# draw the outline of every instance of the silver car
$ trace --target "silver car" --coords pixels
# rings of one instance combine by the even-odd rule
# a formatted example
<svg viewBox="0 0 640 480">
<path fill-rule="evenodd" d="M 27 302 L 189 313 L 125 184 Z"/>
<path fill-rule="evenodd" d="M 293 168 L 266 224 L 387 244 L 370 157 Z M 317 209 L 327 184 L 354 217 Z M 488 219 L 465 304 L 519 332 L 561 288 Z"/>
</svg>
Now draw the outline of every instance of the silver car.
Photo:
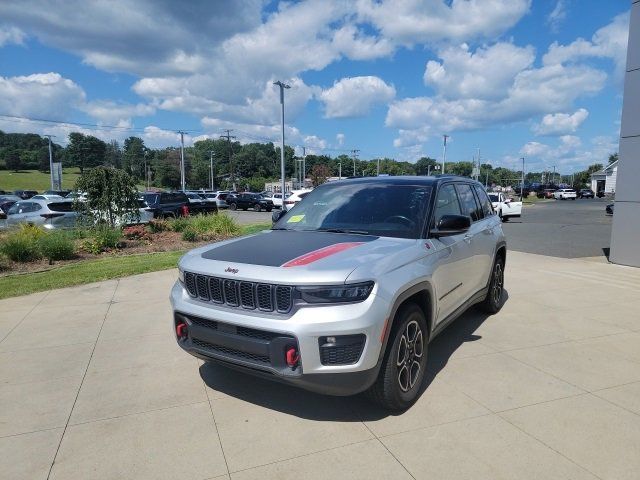
<svg viewBox="0 0 640 480">
<path fill-rule="evenodd" d="M 71 228 L 75 226 L 78 215 L 73 208 L 73 201 L 64 199 L 56 200 L 32 199 L 26 200 L 22 200 L 11 206 L 7 213 L 7 218 L 6 223 L 8 227 L 24 223 L 41 226 L 46 229 Z"/>
<path fill-rule="evenodd" d="M 409 407 L 419 396 L 427 367 L 427 349 L 430 341 L 470 306 L 479 303 L 485 312 L 494 313 L 502 308 L 506 246 L 501 224 L 481 183 L 455 176 L 430 177 L 386 177 L 353 179 L 322 184 L 287 212 L 274 212 L 274 228 L 265 232 L 213 244 L 189 252 L 179 261 L 179 278 L 171 292 L 174 332 L 179 346 L 196 357 L 322 393 L 347 396 L 366 390 L 371 398 L 388 409 L 399 410 Z"/>
</svg>

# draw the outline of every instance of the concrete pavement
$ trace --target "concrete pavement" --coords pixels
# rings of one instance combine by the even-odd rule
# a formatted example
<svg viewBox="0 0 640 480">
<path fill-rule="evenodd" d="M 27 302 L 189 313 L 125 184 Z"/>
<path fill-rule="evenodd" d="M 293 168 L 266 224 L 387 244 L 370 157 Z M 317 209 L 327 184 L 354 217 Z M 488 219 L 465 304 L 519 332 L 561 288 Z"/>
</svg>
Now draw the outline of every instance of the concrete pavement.
<svg viewBox="0 0 640 480">
<path fill-rule="evenodd" d="M 168 293 L 177 273 L 166 271 L 0 301 L 0 477 L 15 479 L 212 479 L 407 478 L 424 479 L 636 479 L 640 470 L 640 270 L 628 267 L 510 252 L 506 272 L 507 303 L 498 315 L 487 317 L 472 309 L 430 344 L 427 387 L 415 406 L 400 415 L 389 415 L 360 398 L 324 397 L 204 364 L 182 352 L 173 340 Z"/>
</svg>

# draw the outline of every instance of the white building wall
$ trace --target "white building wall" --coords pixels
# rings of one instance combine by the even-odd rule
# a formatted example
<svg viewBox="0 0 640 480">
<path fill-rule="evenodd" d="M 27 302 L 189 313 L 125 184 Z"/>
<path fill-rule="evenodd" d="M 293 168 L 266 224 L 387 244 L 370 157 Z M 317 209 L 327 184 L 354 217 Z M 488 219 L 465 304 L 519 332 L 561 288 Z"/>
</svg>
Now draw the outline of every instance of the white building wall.
<svg viewBox="0 0 640 480">
<path fill-rule="evenodd" d="M 637 187 L 640 177 L 640 0 L 632 0 L 625 81 L 618 169 L 618 178 L 616 184 L 616 200 L 612 231 L 610 259 L 615 263 L 640 267 L 640 198 L 640 191 Z"/>
<path fill-rule="evenodd" d="M 607 175 L 605 186 L 605 192 L 608 193 L 615 193 L 616 190 L 617 176 L 618 167 L 617 166 L 612 169 L 611 173 Z"/>
</svg>

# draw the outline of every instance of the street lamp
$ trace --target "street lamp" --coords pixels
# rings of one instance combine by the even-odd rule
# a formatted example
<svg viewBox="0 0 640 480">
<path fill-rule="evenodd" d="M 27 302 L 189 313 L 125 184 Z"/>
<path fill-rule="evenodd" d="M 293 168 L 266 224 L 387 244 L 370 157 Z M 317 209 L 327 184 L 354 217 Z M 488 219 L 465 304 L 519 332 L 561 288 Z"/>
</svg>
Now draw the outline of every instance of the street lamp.
<svg viewBox="0 0 640 480">
<path fill-rule="evenodd" d="M 442 170 L 442 174 L 446 173 L 445 172 L 446 156 L 446 154 L 447 138 L 449 138 L 449 136 L 445 134 L 443 136 L 443 151 Z"/>
<path fill-rule="evenodd" d="M 212 150 L 208 152 L 210 153 L 210 174 L 211 181 L 210 183 L 212 192 L 214 189 L 214 181 L 213 162 L 213 157 L 214 151 Z"/>
<path fill-rule="evenodd" d="M 282 208 L 284 212 L 286 208 L 284 200 L 285 196 L 285 155 L 284 151 L 285 145 L 284 114 L 284 89 L 289 89 L 291 86 L 280 81 L 277 81 L 273 84 L 279 86 L 280 90 L 281 116 L 281 190 L 283 202 Z"/>
</svg>

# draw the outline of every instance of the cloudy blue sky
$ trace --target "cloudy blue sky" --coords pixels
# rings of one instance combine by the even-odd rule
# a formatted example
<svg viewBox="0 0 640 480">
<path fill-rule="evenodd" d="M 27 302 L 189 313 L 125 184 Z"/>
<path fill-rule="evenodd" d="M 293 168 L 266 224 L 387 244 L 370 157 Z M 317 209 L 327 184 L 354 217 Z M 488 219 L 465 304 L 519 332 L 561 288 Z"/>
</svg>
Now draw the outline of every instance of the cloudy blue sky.
<svg viewBox="0 0 640 480">
<path fill-rule="evenodd" d="M 362 159 L 384 156 L 413 161 L 424 155 L 442 158 L 442 133 L 450 135 L 448 160 L 469 160 L 479 147 L 483 159 L 496 165 L 516 166 L 523 155 L 532 169 L 554 166 L 566 174 L 605 158 L 617 149 L 630 4 L 627 0 L 374 0 L 244 1 L 101 0 L 52 2 L 41 0 L 0 1 L 0 127 L 3 131 L 50 133 L 62 144 L 70 131 L 79 130 L 110 140 L 137 134 L 153 147 L 177 145 L 179 129 L 189 131 L 187 142 L 219 134 L 229 127 L 242 142 L 279 139 L 279 104 L 274 79 L 287 80 L 287 143 L 318 153 L 337 154 L 358 148 Z M 65 124 L 28 121 L 23 118 L 69 122 Z"/>
</svg>

